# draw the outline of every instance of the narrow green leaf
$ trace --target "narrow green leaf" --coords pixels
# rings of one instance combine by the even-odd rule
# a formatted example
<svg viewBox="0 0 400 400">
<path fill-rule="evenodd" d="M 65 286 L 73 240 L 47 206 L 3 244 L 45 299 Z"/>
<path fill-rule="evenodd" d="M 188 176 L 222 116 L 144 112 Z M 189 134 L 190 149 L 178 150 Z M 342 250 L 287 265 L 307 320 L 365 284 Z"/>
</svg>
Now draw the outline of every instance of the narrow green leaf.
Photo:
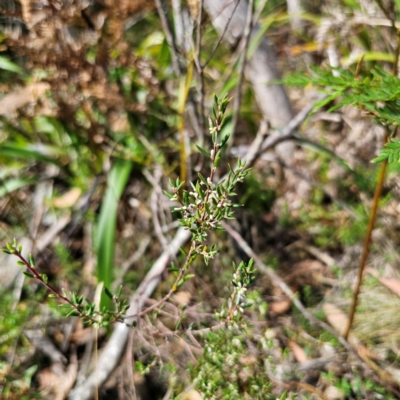
<svg viewBox="0 0 400 400">
<path fill-rule="evenodd" d="M 207 181 L 204 176 L 200 173 L 198 173 L 198 176 L 201 181 L 206 185 L 207 185 Z"/>
<path fill-rule="evenodd" d="M 41 161 L 54 164 L 60 167 L 63 165 L 59 162 L 58 158 L 63 155 L 67 155 L 66 151 L 55 146 L 51 146 L 38 143 L 16 143 L 8 141 L 0 145 L 0 152 L 2 157 L 15 158 L 23 160 L 32 160 Z"/>
<path fill-rule="evenodd" d="M 400 144 L 396 141 L 391 141 L 393 142 L 389 142 L 385 144 L 385 147 L 390 149 L 394 149 L 395 150 L 400 149 Z"/>
<path fill-rule="evenodd" d="M 220 148 L 223 148 L 229 139 L 230 135 L 228 134 L 226 134 L 224 138 L 222 140 L 220 144 Z"/>
<path fill-rule="evenodd" d="M 31 278 L 35 278 L 35 276 L 31 273 L 27 271 L 23 271 L 23 273 L 26 277 Z"/>
<path fill-rule="evenodd" d="M 169 192 L 165 190 L 163 190 L 164 194 L 168 197 L 170 198 L 174 197 L 174 194 Z"/>
<path fill-rule="evenodd" d="M 381 155 L 377 157 L 370 161 L 373 163 L 378 163 L 383 161 L 387 159 L 388 159 L 388 155 L 384 154 L 381 154 Z"/>
<path fill-rule="evenodd" d="M 209 152 L 208 152 L 196 144 L 197 149 L 204 155 L 207 157 L 211 157 L 210 156 Z"/>
<path fill-rule="evenodd" d="M 191 279 L 195 277 L 197 275 L 193 274 L 187 274 L 186 276 L 185 274 L 184 280 L 186 281 Z"/>
<path fill-rule="evenodd" d="M 201 188 L 198 193 L 202 201 L 204 202 L 205 198 L 205 190 L 204 192 Z"/>
<path fill-rule="evenodd" d="M 214 95 L 214 107 L 217 108 L 218 108 L 218 106 L 219 100 L 217 95 L 215 93 Z"/>
<path fill-rule="evenodd" d="M 104 283 L 104 286 L 110 287 L 112 283 L 112 272 L 114 268 L 115 231 L 116 225 L 118 203 L 128 180 L 132 167 L 132 163 L 125 160 L 117 159 L 111 169 L 108 176 L 107 183 L 107 187 L 104 195 L 96 228 L 95 245 L 97 256 L 97 271 L 98 281 Z M 102 296 L 101 305 L 111 306 L 111 303 L 106 296 Z"/>
<path fill-rule="evenodd" d="M 28 259 L 29 263 L 32 268 L 36 267 L 35 266 L 34 258 L 33 258 L 32 254 L 29 254 Z"/>
<path fill-rule="evenodd" d="M 181 279 L 177 284 L 176 286 L 178 287 L 182 286 L 185 282 L 185 279 Z"/>
<path fill-rule="evenodd" d="M 18 65 L 11 61 L 7 58 L 3 56 L 0 56 L 0 69 L 9 71 L 11 72 L 15 72 L 20 74 L 23 72 L 21 68 Z"/>
<path fill-rule="evenodd" d="M 113 295 L 109 289 L 105 286 L 104 285 L 104 290 L 107 296 L 111 299 L 113 299 L 114 296 Z"/>
<path fill-rule="evenodd" d="M 183 194 L 183 204 L 187 207 L 189 204 L 189 195 L 187 191 L 184 191 Z"/>
<path fill-rule="evenodd" d="M 73 310 L 69 312 L 68 312 L 66 316 L 68 317 L 75 316 L 77 317 L 81 315 L 78 311 L 74 310 Z"/>
</svg>

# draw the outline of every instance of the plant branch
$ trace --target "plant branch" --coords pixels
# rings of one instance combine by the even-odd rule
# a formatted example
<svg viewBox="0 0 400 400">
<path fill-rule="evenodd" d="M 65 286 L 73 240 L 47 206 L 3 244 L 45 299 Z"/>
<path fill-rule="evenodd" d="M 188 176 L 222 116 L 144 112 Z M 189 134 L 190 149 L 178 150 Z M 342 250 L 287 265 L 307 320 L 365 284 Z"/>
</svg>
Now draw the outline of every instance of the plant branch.
<svg viewBox="0 0 400 400">
<path fill-rule="evenodd" d="M 92 398 L 95 388 L 101 386 L 109 377 L 111 373 L 117 366 L 126 344 L 129 334 L 131 328 L 123 324 L 116 324 L 115 328 L 107 344 L 103 350 L 100 356 L 94 372 L 83 382 L 83 384 L 72 391 L 69 396 L 69 400 L 88 400 Z M 169 264 L 171 257 L 177 253 L 180 247 L 184 245 L 191 237 L 191 233 L 184 228 L 180 228 L 171 242 L 168 251 L 163 252 L 146 275 L 137 289 L 135 293 L 130 299 L 130 310 L 134 316 L 140 312 L 145 299 L 149 298 L 161 280 L 162 275 Z M 127 318 L 129 323 L 133 322 L 135 318 Z"/>
<path fill-rule="evenodd" d="M 10 249 L 8 246 L 7 249 L 3 249 L 3 251 L 16 256 L 20 260 L 19 264 L 24 266 L 30 271 L 31 277 L 41 282 L 53 295 L 62 300 L 66 303 L 82 318 L 86 321 L 88 321 L 96 325 L 99 321 L 88 313 L 84 312 L 83 308 L 79 305 L 76 304 L 50 284 L 47 281 L 47 276 L 43 274 L 38 273 L 33 263 L 33 259 L 30 255 L 30 262 L 22 255 L 20 250 L 16 248 Z M 118 315 L 115 320 L 121 322 L 124 320 Z"/>
<path fill-rule="evenodd" d="M 380 199 L 383 187 L 388 161 L 386 158 L 381 165 L 375 190 L 373 202 L 370 214 L 368 226 L 358 270 L 356 286 L 353 293 L 351 306 L 348 319 L 348 324 L 344 333 L 343 337 L 347 340 L 353 324 L 358 302 L 358 299 L 361 289 L 366 262 L 368 258 L 372 241 L 372 233 L 374 228 Z M 377 3 L 386 16 L 391 20 L 393 30 L 396 35 L 396 41 L 395 58 L 392 71 L 392 75 L 396 78 L 398 71 L 398 67 L 400 52 L 400 34 L 395 25 L 395 21 L 390 16 L 380 0 L 376 0 Z M 389 140 L 388 133 L 385 136 L 383 145 Z M 394 127 L 392 137 L 396 131 Z"/>
<path fill-rule="evenodd" d="M 375 224 L 379 201 L 381 195 L 384 182 L 384 179 L 388 162 L 385 160 L 381 165 L 377 183 L 376 187 L 372 206 L 370 214 L 368 226 L 361 257 L 358 272 L 356 286 L 353 293 L 352 300 L 351 308 L 349 314 L 348 320 L 348 324 L 343 336 L 347 341 L 354 319 L 361 287 L 362 286 L 363 276 L 365 268 L 365 265 L 369 255 L 370 246 L 372 241 L 372 234 Z"/>
<path fill-rule="evenodd" d="M 167 301 L 168 301 L 171 296 L 176 292 L 180 282 L 183 278 L 185 273 L 190 265 L 191 259 L 195 250 L 195 242 L 192 242 L 191 248 L 188 253 L 184 264 L 179 270 L 178 275 L 175 281 L 167 295 L 166 295 L 160 300 L 155 303 L 149 307 L 143 310 L 139 314 L 140 317 L 158 308 Z M 126 317 L 135 317 L 131 315 Z"/>
</svg>

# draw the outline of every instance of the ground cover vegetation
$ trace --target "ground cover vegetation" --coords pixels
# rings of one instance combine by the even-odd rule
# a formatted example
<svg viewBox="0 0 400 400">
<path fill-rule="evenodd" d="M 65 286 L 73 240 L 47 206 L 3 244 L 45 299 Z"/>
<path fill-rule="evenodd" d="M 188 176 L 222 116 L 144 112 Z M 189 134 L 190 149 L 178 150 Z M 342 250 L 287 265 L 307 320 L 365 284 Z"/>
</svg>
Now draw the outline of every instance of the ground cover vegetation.
<svg viewBox="0 0 400 400">
<path fill-rule="evenodd" d="M 399 105 L 400 4 L 396 1 L 195 1 L 98 1 L 10 1 L 0 2 L 0 240 L 4 248 L 0 260 L 0 398 L 10 399 L 400 399 L 399 328 L 400 265 L 399 248 Z"/>
</svg>

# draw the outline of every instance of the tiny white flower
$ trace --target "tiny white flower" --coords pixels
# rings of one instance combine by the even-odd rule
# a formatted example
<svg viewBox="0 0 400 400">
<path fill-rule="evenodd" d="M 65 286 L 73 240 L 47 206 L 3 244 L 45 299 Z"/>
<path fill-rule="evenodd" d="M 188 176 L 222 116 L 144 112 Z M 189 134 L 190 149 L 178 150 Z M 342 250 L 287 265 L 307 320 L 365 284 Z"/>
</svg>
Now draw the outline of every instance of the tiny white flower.
<svg viewBox="0 0 400 400">
<path fill-rule="evenodd" d="M 241 347 L 241 343 L 239 339 L 238 338 L 235 338 L 232 340 L 232 344 L 233 346 L 238 348 Z"/>
</svg>

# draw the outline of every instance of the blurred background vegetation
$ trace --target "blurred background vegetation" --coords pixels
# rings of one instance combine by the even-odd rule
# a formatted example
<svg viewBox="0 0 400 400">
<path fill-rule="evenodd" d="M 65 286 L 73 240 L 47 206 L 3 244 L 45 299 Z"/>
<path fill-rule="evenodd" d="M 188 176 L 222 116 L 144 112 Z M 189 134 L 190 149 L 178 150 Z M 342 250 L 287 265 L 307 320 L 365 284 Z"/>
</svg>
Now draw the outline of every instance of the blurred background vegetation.
<svg viewBox="0 0 400 400">
<path fill-rule="evenodd" d="M 232 97 L 225 128 L 231 135 L 217 179 L 249 152 L 252 144 L 283 131 L 298 113 L 311 108 L 320 98 L 315 86 L 285 87 L 276 81 L 296 71 L 308 76 L 313 66 L 343 68 L 355 77 L 357 67 L 365 74 L 377 66 L 390 71 L 396 58 L 399 0 L 242 1 L 53 0 L 1 0 L 0 9 L 0 241 L 4 244 L 16 237 L 26 252 L 35 255 L 37 267 L 55 286 L 96 299 L 96 289 L 101 281 L 113 291 L 123 284 L 122 296 L 130 298 L 161 253 L 168 249 L 178 225 L 173 205 L 161 190 L 169 190 L 168 178 L 194 182 L 199 171 L 206 175 L 210 166 L 195 145 L 209 149 L 208 119 L 214 95 Z M 195 275 L 160 309 L 143 317 L 131 333 L 120 362 L 93 396 L 103 399 L 309 399 L 399 399 L 399 295 L 400 291 L 399 222 L 400 206 L 399 163 L 392 163 L 388 169 L 363 290 L 350 342 L 355 351 L 350 353 L 334 336 L 306 318 L 270 276 L 259 271 L 248 295 L 253 304 L 246 312 L 247 330 L 238 332 L 221 329 L 199 335 L 191 334 L 219 323 L 214 314 L 227 301 L 233 261 L 248 260 L 248 255 L 225 231 L 210 235 L 210 243 L 217 243 L 221 253 L 208 266 L 197 259 L 193 267 Z M 237 201 L 242 204 L 231 223 L 265 264 L 281 278 L 315 317 L 330 323 L 340 334 L 349 307 L 378 174 L 378 166 L 370 163 L 383 145 L 385 127 L 374 122 L 369 114 L 348 105 L 328 114 L 332 101 L 311 114 L 305 113 L 289 140 L 258 153 L 247 180 L 237 188 Z M 107 343 L 113 328 L 94 330 L 74 318 L 63 318 L 56 300 L 49 298 L 45 288 L 25 278 L 12 256 L 0 255 L 0 397 L 7 399 L 65 399 L 74 386 L 83 386 L 96 367 L 97 354 Z M 152 305 L 169 291 L 175 277 L 166 270 L 148 305 Z M 181 262 L 183 255 L 177 254 L 174 261 Z"/>
</svg>

